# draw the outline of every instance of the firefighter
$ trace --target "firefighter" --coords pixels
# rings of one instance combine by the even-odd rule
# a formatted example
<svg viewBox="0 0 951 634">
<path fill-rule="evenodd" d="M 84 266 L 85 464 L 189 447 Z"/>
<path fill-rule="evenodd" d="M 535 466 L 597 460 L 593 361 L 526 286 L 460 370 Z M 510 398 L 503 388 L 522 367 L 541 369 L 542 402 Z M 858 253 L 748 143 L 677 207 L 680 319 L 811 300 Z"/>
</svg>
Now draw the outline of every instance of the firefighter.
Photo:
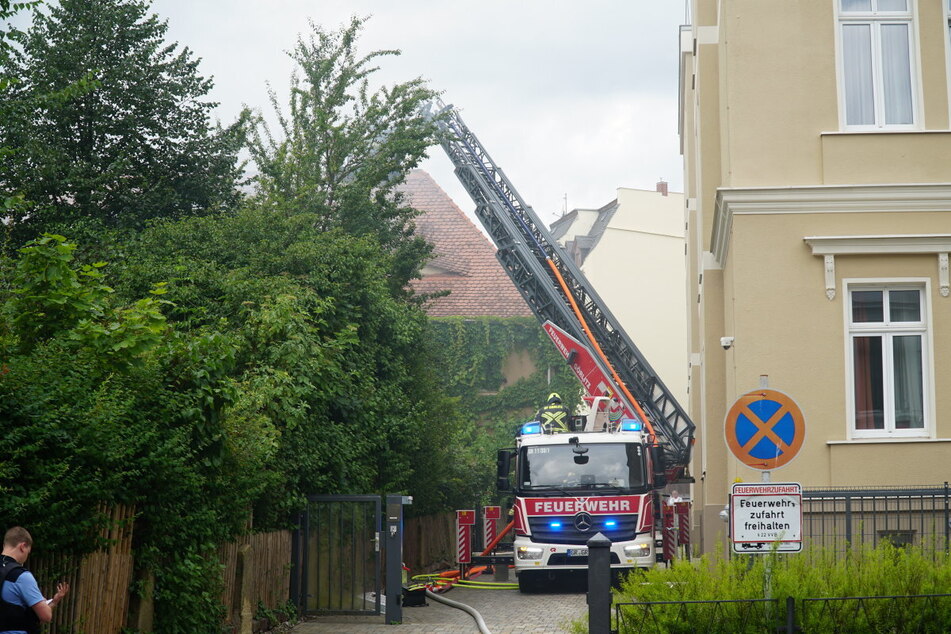
<svg viewBox="0 0 951 634">
<path fill-rule="evenodd" d="M 536 418 L 540 422 L 545 433 L 556 433 L 569 432 L 570 412 L 567 407 L 562 404 L 560 395 L 556 393 L 551 393 L 548 398 L 547 404 L 538 410 Z"/>
</svg>

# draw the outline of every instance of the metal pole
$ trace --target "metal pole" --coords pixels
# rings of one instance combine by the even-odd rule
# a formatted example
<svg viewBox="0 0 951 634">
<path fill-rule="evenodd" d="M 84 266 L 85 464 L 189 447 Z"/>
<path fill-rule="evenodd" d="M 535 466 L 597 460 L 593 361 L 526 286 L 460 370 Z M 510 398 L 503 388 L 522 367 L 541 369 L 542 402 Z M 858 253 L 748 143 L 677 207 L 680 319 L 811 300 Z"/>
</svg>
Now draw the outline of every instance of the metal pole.
<svg viewBox="0 0 951 634">
<path fill-rule="evenodd" d="M 482 505 L 478 503 L 474 505 L 475 515 L 475 522 L 473 528 L 473 553 L 481 553 L 484 549 L 486 545 L 484 541 L 484 531 L 483 527 L 484 521 L 483 509 Z"/>
<path fill-rule="evenodd" d="M 397 625 L 402 623 L 402 564 L 403 518 L 403 504 L 412 504 L 412 498 L 408 496 L 394 495 L 386 495 L 386 532 L 385 539 L 386 547 L 385 620 L 386 624 Z"/>
<path fill-rule="evenodd" d="M 850 491 L 845 493 L 845 517 L 846 541 L 848 545 L 851 545 L 852 537 L 852 499 Z"/>
<path fill-rule="evenodd" d="M 949 483 L 945 480 L 944 487 L 944 495 L 945 543 L 945 551 L 948 552 L 949 546 L 949 542 L 951 542 L 951 515 L 949 515 Z"/>
<path fill-rule="evenodd" d="M 600 532 L 586 542 L 589 550 L 588 565 L 588 576 L 587 601 L 589 612 L 589 626 L 588 630 L 590 634 L 609 634 L 610 628 L 611 586 L 610 554 L 611 541 Z"/>
<path fill-rule="evenodd" d="M 786 600 L 786 634 L 795 634 L 796 630 L 795 621 L 795 599 L 789 595 Z"/>
</svg>

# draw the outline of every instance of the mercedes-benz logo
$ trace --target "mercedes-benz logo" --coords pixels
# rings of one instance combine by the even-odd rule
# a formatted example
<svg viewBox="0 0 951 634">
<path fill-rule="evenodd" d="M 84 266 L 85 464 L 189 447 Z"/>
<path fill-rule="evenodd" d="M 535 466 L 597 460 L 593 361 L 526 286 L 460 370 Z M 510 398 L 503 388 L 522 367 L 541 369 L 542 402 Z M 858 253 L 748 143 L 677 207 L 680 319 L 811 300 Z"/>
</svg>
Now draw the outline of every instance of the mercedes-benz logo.
<svg viewBox="0 0 951 634">
<path fill-rule="evenodd" d="M 574 525 L 577 530 L 581 532 L 587 532 L 592 528 L 593 524 L 592 516 L 586 512 L 579 512 L 574 517 Z"/>
</svg>

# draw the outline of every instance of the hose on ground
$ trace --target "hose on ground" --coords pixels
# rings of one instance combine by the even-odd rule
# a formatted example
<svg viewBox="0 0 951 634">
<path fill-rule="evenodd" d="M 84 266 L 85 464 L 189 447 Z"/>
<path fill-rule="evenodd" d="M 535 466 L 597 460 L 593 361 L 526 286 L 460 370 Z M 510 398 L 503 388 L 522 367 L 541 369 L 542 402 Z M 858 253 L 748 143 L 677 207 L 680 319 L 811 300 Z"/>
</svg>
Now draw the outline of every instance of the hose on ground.
<svg viewBox="0 0 951 634">
<path fill-rule="evenodd" d="M 430 598 L 455 608 L 460 609 L 470 614 L 475 619 L 481 634 L 491 634 L 482 616 L 472 607 L 436 594 L 427 589 L 425 594 Z"/>
</svg>

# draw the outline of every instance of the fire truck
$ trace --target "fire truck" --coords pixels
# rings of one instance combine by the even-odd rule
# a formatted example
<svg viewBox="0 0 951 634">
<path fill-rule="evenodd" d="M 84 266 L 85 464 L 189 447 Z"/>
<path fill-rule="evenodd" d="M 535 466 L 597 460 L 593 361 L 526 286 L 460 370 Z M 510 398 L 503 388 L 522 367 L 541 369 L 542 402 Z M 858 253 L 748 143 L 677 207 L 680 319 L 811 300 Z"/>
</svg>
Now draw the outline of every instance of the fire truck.
<svg viewBox="0 0 951 634">
<path fill-rule="evenodd" d="M 516 439 L 516 448 L 499 451 L 499 489 L 514 491 L 514 563 L 520 589 L 525 592 L 533 591 L 558 576 L 586 571 L 588 557 L 587 540 L 599 533 L 611 540 L 610 557 L 613 572 L 619 573 L 638 567 L 652 567 L 663 547 L 655 511 L 660 509 L 659 487 L 666 483 L 663 458 L 657 446 L 652 443 L 641 422 L 635 419 L 621 419 L 618 423 L 603 422 L 596 410 L 586 416 L 572 417 L 574 430 L 567 433 L 547 433 L 540 422 L 534 421 L 523 424 Z M 514 483 L 509 480 L 510 462 L 514 462 Z"/>
<path fill-rule="evenodd" d="M 498 451 L 498 489 L 514 493 L 512 525 L 515 533 L 513 559 L 521 591 L 529 591 L 558 573 L 587 570 L 587 540 L 599 533 L 611 540 L 612 571 L 651 566 L 669 558 L 672 551 L 660 496 L 667 484 L 692 482 L 689 470 L 695 426 L 571 258 L 553 238 L 452 106 L 434 101 L 428 112 L 441 130 L 440 143 L 454 165 L 454 172 L 477 206 L 474 212 L 497 247 L 496 257 L 583 386 L 589 406 L 586 413 L 572 417 L 569 433 L 548 433 L 537 420 L 521 425 L 514 447 Z M 606 400 L 613 398 L 619 402 L 623 412 L 619 421 L 607 416 Z"/>
</svg>

